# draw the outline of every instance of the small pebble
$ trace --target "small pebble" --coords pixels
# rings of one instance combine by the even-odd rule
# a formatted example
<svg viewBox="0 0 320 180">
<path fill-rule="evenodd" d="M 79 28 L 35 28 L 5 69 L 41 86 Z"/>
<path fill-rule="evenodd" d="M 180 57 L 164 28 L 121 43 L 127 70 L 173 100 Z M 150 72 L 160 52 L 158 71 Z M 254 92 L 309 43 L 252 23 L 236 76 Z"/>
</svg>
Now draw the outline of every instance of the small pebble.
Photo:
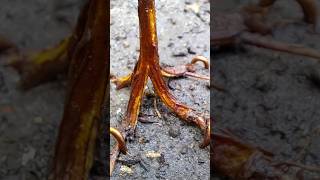
<svg viewBox="0 0 320 180">
<path fill-rule="evenodd" d="M 194 4 L 187 5 L 186 8 L 186 9 L 190 9 L 191 10 L 195 13 L 197 13 L 195 14 L 199 13 L 200 9 L 200 5 L 198 3 L 194 3 Z"/>
<path fill-rule="evenodd" d="M 28 147 L 28 151 L 22 155 L 22 165 L 27 165 L 27 164 L 30 160 L 34 159 L 35 153 L 36 155 L 36 151 L 33 147 L 29 146 L 31 147 Z"/>
<path fill-rule="evenodd" d="M 199 158 L 198 161 L 199 164 L 205 163 L 205 161 L 203 159 Z"/>
<path fill-rule="evenodd" d="M 180 153 L 184 155 L 185 153 L 186 155 L 188 151 L 188 147 L 187 146 L 183 146 L 180 151 Z"/>
<path fill-rule="evenodd" d="M 180 129 L 176 127 L 170 127 L 169 132 L 168 132 L 170 137 L 176 138 L 177 137 L 181 134 Z"/>
<path fill-rule="evenodd" d="M 126 48 L 130 47 L 130 46 L 129 42 L 125 41 L 123 43 L 123 47 Z"/>
<path fill-rule="evenodd" d="M 146 153 L 146 157 L 151 158 L 157 158 L 161 157 L 161 153 L 153 151 L 150 151 Z"/>
<path fill-rule="evenodd" d="M 123 175 L 121 176 L 128 174 L 132 174 L 133 172 L 132 168 L 129 167 L 125 165 L 122 165 L 120 169 L 120 175 Z"/>
</svg>

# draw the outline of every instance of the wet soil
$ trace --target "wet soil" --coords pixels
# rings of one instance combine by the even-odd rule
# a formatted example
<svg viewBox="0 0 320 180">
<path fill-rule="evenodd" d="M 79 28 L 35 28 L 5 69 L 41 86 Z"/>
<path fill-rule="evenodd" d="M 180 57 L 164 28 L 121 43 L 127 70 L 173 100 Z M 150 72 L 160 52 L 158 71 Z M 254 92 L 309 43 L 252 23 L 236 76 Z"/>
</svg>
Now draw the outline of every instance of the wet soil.
<svg viewBox="0 0 320 180">
<path fill-rule="evenodd" d="M 307 164 L 320 165 L 320 141 L 319 135 L 320 121 L 319 117 L 320 99 L 319 81 L 320 77 L 320 64 L 309 58 L 266 50 L 248 46 L 244 46 L 232 51 L 214 54 L 212 61 L 215 65 L 214 74 L 215 82 L 223 86 L 229 92 L 212 91 L 212 110 L 218 126 L 231 128 L 235 134 L 252 143 L 263 147 L 277 154 L 280 159 L 293 160 Z M 13 70 L 0 66 L 0 179 L 46 179 L 59 123 L 61 118 L 64 99 L 65 83 L 57 81 L 45 84 L 26 92 L 19 91 L 16 87 L 19 77 Z M 148 124 L 138 123 L 136 139 L 128 145 L 130 154 L 138 159 L 142 159 L 142 165 L 138 163 L 128 163 L 129 156 L 119 156 L 123 161 L 118 163 L 112 179 L 209 179 L 209 149 L 198 149 L 198 143 L 203 138 L 199 130 L 180 121 L 157 99 L 162 118 L 157 117 L 153 107 L 153 97 L 144 99 L 141 115 L 158 123 Z M 61 1 L 44 1 L 36 0 L 28 2 L 1 0 L 0 17 L 1 21 L 0 32 L 14 42 L 24 51 L 46 47 L 54 44 L 68 34 L 75 22 L 81 3 L 75 0 Z M 209 57 L 208 27 L 209 21 L 209 5 L 207 1 L 196 1 L 187 0 L 176 2 L 157 1 L 157 7 L 160 60 L 163 65 L 185 64 L 194 56 L 193 52 Z M 111 71 L 118 76 L 125 75 L 131 71 L 138 56 L 138 35 L 136 2 L 111 1 L 112 25 L 111 33 L 115 35 L 111 42 Z M 294 19 L 298 22 L 274 31 L 273 37 L 279 40 L 302 44 L 320 50 L 319 42 L 320 36 L 312 33 L 311 27 L 301 21 L 302 14 L 297 4 L 287 0 L 278 2 L 273 9 L 272 17 Z M 202 112 L 208 112 L 209 108 L 207 82 L 190 79 L 178 79 L 170 83 L 175 89 L 171 91 L 180 100 Z M 116 91 L 112 85 L 111 93 L 111 124 L 117 126 L 123 118 L 130 89 Z M 241 3 L 236 0 L 216 1 L 216 11 L 234 11 Z M 152 152 L 161 153 L 159 158 L 148 158 L 145 154 Z M 193 3 L 200 3 L 199 15 L 194 13 Z M 125 165 L 131 168 L 132 174 L 119 170 Z M 209 72 L 198 66 L 200 73 L 205 74 Z M 148 85 L 148 91 L 152 92 L 152 86 Z M 6 59 L 5 55 L 1 57 L 1 61 Z M 250 1 L 241 1 L 242 4 Z M 215 179 L 221 179 L 218 175 Z"/>
<path fill-rule="evenodd" d="M 60 120 L 62 115 L 65 92 L 65 81 L 55 81 L 41 85 L 25 92 L 18 89 L 17 86 L 19 79 L 18 74 L 10 68 L 3 67 L 2 64 L 9 58 L 5 54 L 1 54 L 0 61 L 0 180 L 41 180 L 46 179 L 48 174 L 54 149 L 54 146 Z M 53 46 L 71 32 L 77 18 L 78 13 L 82 7 L 79 0 L 44 0 L 20 1 L 0 0 L 0 34 L 16 44 L 22 53 L 33 51 Z"/>
<path fill-rule="evenodd" d="M 157 97 L 148 96 L 144 98 L 139 118 L 156 122 L 151 124 L 138 122 L 135 139 L 127 145 L 131 156 L 119 156 L 120 161 L 116 166 L 115 170 L 111 179 L 209 179 L 210 170 L 209 163 L 209 148 L 201 149 L 198 146 L 202 138 L 200 130 L 181 121 L 172 113 L 171 113 Z M 210 53 L 209 31 L 210 9 L 209 2 L 204 0 L 188 0 L 184 1 L 156 1 L 157 14 L 157 27 L 158 35 L 160 64 L 164 66 L 169 66 L 182 65 L 190 62 L 195 55 L 202 55 L 208 58 Z M 122 76 L 126 75 L 132 71 L 139 55 L 139 35 L 137 9 L 137 2 L 119 1 L 112 0 L 111 5 L 111 72 L 117 76 Z M 185 78 L 170 81 L 171 93 L 175 95 L 179 101 L 183 102 L 199 111 L 209 115 L 209 90 L 207 86 L 210 82 Z M 129 96 L 130 88 L 126 88 L 121 90 L 115 90 L 115 86 L 112 85 L 110 97 L 111 115 L 111 126 L 118 126 L 124 117 Z M 197 65 L 197 69 L 199 73 L 209 75 L 209 70 L 205 70 L 201 65 Z M 154 106 L 154 100 L 155 100 L 161 115 L 161 119 L 157 115 Z M 147 93 L 153 93 L 152 83 L 147 84 Z M 129 163 L 133 160 L 140 160 L 142 163 Z M 147 157 L 153 153 L 156 157 Z"/>
<path fill-rule="evenodd" d="M 213 75 L 215 82 L 223 86 L 228 92 L 212 91 L 211 106 L 218 128 L 230 128 L 233 132 L 244 140 L 264 148 L 276 154 L 278 159 L 291 160 L 305 164 L 320 166 L 320 110 L 320 88 L 319 84 L 320 72 L 320 64 L 315 59 L 267 50 L 245 45 L 229 51 L 221 52 L 213 51 L 211 56 L 215 68 Z M 296 2 L 283 0 L 276 3 L 271 11 L 270 20 L 294 20 L 295 23 L 275 29 L 273 33 L 273 38 L 290 43 L 296 43 L 320 50 L 320 35 L 313 33 L 311 26 L 302 21 L 303 14 Z M 227 1 L 216 1 L 214 6 L 217 12 L 235 12 L 240 6 L 252 1 L 242 1 L 231 0 Z M 213 179 L 221 179 L 218 175 Z"/>
<path fill-rule="evenodd" d="M 0 66 L 0 179 L 7 180 L 31 180 L 46 179 L 50 166 L 56 137 L 63 110 L 63 106 L 66 86 L 64 80 L 47 83 L 25 92 L 21 91 L 17 88 L 19 77 L 17 73 L 11 69 Z M 140 115 L 157 122 L 152 124 L 138 124 L 135 140 L 127 145 L 131 156 L 120 156 L 121 161 L 117 165 L 112 178 L 119 179 L 209 179 L 209 149 L 201 149 L 197 146 L 202 139 L 201 132 L 196 128 L 181 121 L 173 114 L 156 98 L 158 108 L 162 117 L 157 117 L 154 108 L 154 97 L 144 99 Z M 0 33 L 18 45 L 22 52 L 26 52 L 52 46 L 70 33 L 74 25 L 81 6 L 81 0 L 45 0 L 36 0 L 28 2 L 3 0 L 0 4 Z M 180 65 L 188 63 L 196 54 L 203 55 L 209 58 L 210 51 L 209 42 L 209 1 L 186 0 L 177 2 L 157 1 L 157 8 L 160 61 L 162 65 Z M 139 54 L 137 3 L 124 1 L 111 1 L 111 72 L 119 77 L 131 72 Z M 171 92 L 181 101 L 193 107 L 200 112 L 209 114 L 209 97 L 208 82 L 191 79 L 180 79 L 169 82 L 172 88 Z M 117 126 L 123 118 L 129 94 L 129 89 L 116 91 L 112 84 L 111 93 L 111 124 Z M 209 70 L 204 70 L 201 66 L 197 65 L 200 74 L 209 74 Z M 122 171 L 124 164 L 132 170 L 132 173 Z M 134 158 L 140 159 L 142 163 L 133 163 L 129 160 Z M 161 157 L 148 158 L 147 154 L 153 154 Z M 148 85 L 148 92 L 153 93 L 152 85 Z M 2 54 L 0 63 L 8 58 Z"/>
</svg>

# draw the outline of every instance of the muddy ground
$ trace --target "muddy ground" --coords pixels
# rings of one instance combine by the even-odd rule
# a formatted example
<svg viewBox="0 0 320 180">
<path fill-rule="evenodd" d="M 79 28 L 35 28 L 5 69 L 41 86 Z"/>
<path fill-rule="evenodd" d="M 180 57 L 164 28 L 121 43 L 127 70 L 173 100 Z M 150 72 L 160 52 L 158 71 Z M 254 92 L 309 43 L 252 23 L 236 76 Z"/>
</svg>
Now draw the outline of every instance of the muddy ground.
<svg viewBox="0 0 320 180">
<path fill-rule="evenodd" d="M 150 97 L 143 99 L 142 109 L 140 114 L 141 118 L 156 122 L 151 124 L 138 123 L 135 140 L 128 144 L 129 151 L 133 159 L 141 159 L 142 165 L 138 163 L 134 165 L 126 163 L 118 163 L 113 174 L 112 179 L 209 179 L 209 148 L 201 149 L 198 146 L 202 138 L 201 132 L 196 128 L 182 122 L 164 106 L 158 98 Z M 210 13 L 209 15 L 210 6 L 208 1 L 204 0 L 188 0 L 184 1 L 156 1 L 157 15 L 157 26 L 158 34 L 160 63 L 164 66 L 169 66 L 182 65 L 188 63 L 196 55 L 202 55 L 208 58 L 210 54 L 209 29 Z M 139 35 L 137 9 L 137 2 L 121 1 L 111 0 L 111 73 L 117 76 L 122 76 L 126 75 L 132 71 L 139 55 Z M 172 88 L 171 92 L 175 95 L 179 101 L 183 102 L 193 107 L 199 111 L 209 115 L 209 90 L 207 86 L 209 82 L 187 78 L 170 81 Z M 110 97 L 111 115 L 111 125 L 115 126 L 119 125 L 124 116 L 129 95 L 130 89 L 128 88 L 117 91 L 114 85 L 112 85 Z M 209 70 L 205 70 L 201 65 L 197 65 L 198 73 L 209 75 Z M 162 117 L 158 117 L 154 108 L 154 99 L 156 99 L 158 108 Z M 147 93 L 154 93 L 150 82 L 147 87 Z M 147 157 L 152 151 L 159 157 L 151 158 Z M 125 156 L 119 156 L 124 161 L 132 159 L 131 157 Z M 127 167 L 131 168 L 126 171 L 122 171 Z"/>
<path fill-rule="evenodd" d="M 46 179 L 49 170 L 59 123 L 62 115 L 66 84 L 64 80 L 47 83 L 25 92 L 16 89 L 19 78 L 17 73 L 11 69 L 0 66 L 0 180 L 39 180 Z M 199 130 L 182 122 L 173 114 L 157 99 L 157 106 L 163 118 L 156 117 L 153 105 L 154 98 L 146 98 L 142 106 L 141 115 L 158 123 L 148 124 L 138 123 L 136 139 L 128 145 L 130 155 L 141 158 L 143 166 L 136 164 L 130 166 L 132 173 L 127 173 L 120 170 L 125 163 L 118 163 L 112 178 L 117 179 L 209 179 L 209 149 L 199 149 L 198 144 L 203 139 Z M 17 1 L 1 0 L 0 5 L 0 33 L 15 43 L 22 52 L 26 52 L 52 46 L 70 33 L 74 25 L 81 6 L 81 0 L 50 0 Z M 209 5 L 207 1 L 186 0 L 177 2 L 157 1 L 158 28 L 160 60 L 162 65 L 181 65 L 189 62 L 193 56 L 200 54 L 209 58 L 210 53 L 209 40 Z M 118 76 L 125 75 L 131 71 L 138 56 L 138 23 L 136 2 L 111 1 L 112 24 L 111 28 L 111 72 Z M 180 100 L 200 111 L 209 114 L 209 97 L 208 82 L 191 79 L 171 80 L 172 93 Z M 117 126 L 123 117 L 130 89 L 116 91 L 112 85 L 111 92 L 111 124 Z M 160 153 L 160 158 L 147 158 L 145 154 L 151 152 Z M 209 74 L 209 70 L 204 70 L 198 65 L 199 73 Z M 2 63 L 8 58 L 2 54 L 0 61 Z M 152 92 L 152 86 L 148 85 L 148 91 Z M 122 159 L 131 158 L 127 156 L 121 156 Z"/>
<path fill-rule="evenodd" d="M 46 179 L 50 162 L 52 157 L 55 140 L 58 130 L 58 126 L 62 116 L 65 91 L 65 81 L 57 81 L 45 84 L 25 92 L 18 90 L 17 85 L 19 78 L 18 74 L 10 68 L 6 68 L 0 65 L 0 180 L 35 180 Z M 15 43 L 22 52 L 26 52 L 52 46 L 70 33 L 75 23 L 81 5 L 78 0 L 57 1 L 49 0 L 16 1 L 6 0 L 0 0 L 0 34 Z M 3 54 L 0 58 L 1 65 L 8 58 Z"/>
<path fill-rule="evenodd" d="M 319 84 L 320 72 L 320 63 L 310 58 L 267 50 L 249 46 L 243 46 L 232 50 L 223 52 L 213 51 L 211 57 L 215 68 L 213 76 L 216 83 L 224 87 L 228 92 L 212 91 L 212 97 L 211 101 L 213 113 L 217 123 L 217 127 L 230 128 L 235 134 L 252 143 L 260 146 L 276 154 L 278 159 L 291 160 L 311 165 L 320 165 L 320 110 L 320 88 Z M 296 43 L 320 50 L 320 34 L 313 34 L 312 27 L 302 21 L 302 12 L 296 2 L 287 0 L 280 0 L 273 6 L 269 20 L 293 20 L 297 22 L 274 30 L 273 37 L 278 40 L 292 43 Z M 216 1 L 214 7 L 216 12 L 235 12 L 239 6 L 249 2 L 257 2 L 255 1 L 246 1 L 231 0 L 227 1 Z"/>
<path fill-rule="evenodd" d="M 252 143 L 263 147 L 277 154 L 278 159 L 294 160 L 305 164 L 320 165 L 319 111 L 320 105 L 320 67 L 319 63 L 309 58 L 246 46 L 231 51 L 218 53 L 213 52 L 214 74 L 215 82 L 227 89 L 227 93 L 212 91 L 212 110 L 218 126 L 231 128 L 235 134 Z M 65 81 L 57 81 L 45 84 L 26 92 L 19 91 L 16 87 L 19 77 L 14 70 L 0 66 L 0 179 L 9 180 L 22 179 L 33 180 L 44 179 L 47 175 L 59 122 L 61 118 L 65 91 Z M 209 179 L 209 149 L 198 149 L 198 144 L 202 137 L 199 130 L 182 122 L 167 110 L 157 98 L 157 105 L 162 115 L 162 119 L 156 116 L 153 106 L 153 98 L 145 98 L 141 114 L 158 123 L 148 124 L 138 123 L 136 140 L 128 144 L 130 155 L 142 158 L 143 166 L 136 164 L 130 166 L 132 173 L 123 173 L 120 169 L 126 163 L 118 163 L 112 179 Z M 24 51 L 46 47 L 54 44 L 68 34 L 75 22 L 81 3 L 76 0 L 59 1 L 47 0 L 34 0 L 27 3 L 20 1 L 0 0 L 0 32 L 14 42 Z M 209 19 L 209 6 L 206 1 L 187 0 L 178 2 L 157 1 L 158 13 L 158 27 L 160 60 L 163 65 L 185 64 L 194 56 L 193 52 L 209 57 L 208 27 Z M 111 71 L 118 76 L 125 75 L 131 71 L 138 56 L 138 35 L 136 9 L 136 2 L 111 1 L 112 6 L 112 32 L 115 36 L 112 41 Z M 274 31 L 273 37 L 279 40 L 302 44 L 320 50 L 320 36 L 312 33 L 311 27 L 300 21 L 303 15 L 296 3 L 288 0 L 280 0 L 273 8 L 272 17 L 297 20 L 299 22 Z M 170 82 L 175 89 L 171 91 L 180 100 L 203 112 L 208 112 L 209 108 L 207 82 L 190 79 L 181 79 Z M 115 126 L 121 122 L 130 89 L 116 91 L 112 85 L 111 92 L 112 104 L 111 124 Z M 227 1 L 216 1 L 215 7 L 217 11 L 233 12 L 240 4 L 240 0 L 229 0 Z M 147 158 L 145 153 L 152 152 L 160 153 L 161 158 Z M 196 9 L 194 3 L 200 4 L 199 17 L 194 13 Z M 208 70 L 203 70 L 198 66 L 200 73 L 207 74 Z M 152 86 L 148 85 L 148 91 L 152 92 Z M 218 175 L 213 179 L 223 179 Z M 1 56 L 0 62 L 7 57 Z M 124 160 L 130 157 L 120 156 Z M 249 2 L 241 0 L 241 4 Z"/>
</svg>

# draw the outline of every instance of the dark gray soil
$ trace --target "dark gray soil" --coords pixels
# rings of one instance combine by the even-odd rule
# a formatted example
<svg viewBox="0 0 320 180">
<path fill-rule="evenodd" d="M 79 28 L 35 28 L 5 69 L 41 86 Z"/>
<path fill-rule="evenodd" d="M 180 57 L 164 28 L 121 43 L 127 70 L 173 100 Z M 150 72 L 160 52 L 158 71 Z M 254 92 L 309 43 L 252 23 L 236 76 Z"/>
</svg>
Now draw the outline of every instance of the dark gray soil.
<svg viewBox="0 0 320 180">
<path fill-rule="evenodd" d="M 59 123 L 62 116 L 65 91 L 65 81 L 56 81 L 42 85 L 26 92 L 22 92 L 16 88 L 19 78 L 16 72 L 11 69 L 0 66 L 0 180 L 29 180 L 46 179 L 49 170 Z M 158 118 L 153 107 L 154 98 L 145 98 L 142 106 L 141 115 L 158 123 L 148 124 L 138 123 L 136 139 L 128 145 L 130 156 L 120 156 L 120 160 L 128 160 L 132 156 L 142 160 L 142 165 L 119 162 L 116 167 L 112 179 L 209 179 L 209 149 L 200 149 L 198 146 L 202 138 L 201 132 L 196 128 L 183 123 L 173 114 L 157 99 L 157 106 L 163 118 Z M 18 45 L 22 52 L 27 52 L 31 49 L 39 49 L 52 46 L 71 32 L 81 6 L 81 0 L 35 0 L 26 2 L 22 1 L 0 0 L 0 33 Z M 188 63 L 196 55 L 203 55 L 209 58 L 210 51 L 209 42 L 209 1 L 186 0 L 178 2 L 156 1 L 157 7 L 160 62 L 164 65 L 180 65 Z M 118 76 L 126 75 L 132 70 L 139 54 L 137 2 L 133 1 L 115 1 L 111 2 L 111 72 Z M 181 101 L 204 113 L 209 114 L 209 97 L 208 82 L 191 79 L 181 79 L 170 82 L 173 88 L 172 93 Z M 116 91 L 112 85 L 111 92 L 111 124 L 117 126 L 123 118 L 129 94 L 129 89 Z M 148 158 L 146 154 L 151 152 L 160 153 L 160 157 Z M 125 165 L 131 168 L 132 174 L 119 170 Z M 201 74 L 209 74 L 209 70 L 204 70 L 199 64 L 197 68 Z M 0 62 L 7 60 L 7 56 L 1 56 Z M 152 85 L 148 85 L 148 91 L 153 92 Z"/>
<path fill-rule="evenodd" d="M 314 59 L 266 50 L 244 45 L 242 49 L 214 54 L 213 58 L 215 82 L 228 90 L 227 94 L 213 90 L 212 109 L 218 127 L 230 127 L 236 135 L 240 135 L 243 139 L 272 151 L 282 159 L 291 160 L 312 165 L 320 165 L 320 110 L 320 65 Z M 16 89 L 19 76 L 11 69 L 0 66 L 0 179 L 8 180 L 19 179 L 35 180 L 44 179 L 47 175 L 59 122 L 61 118 L 64 99 L 65 86 L 63 82 L 54 82 L 42 85 L 27 92 L 22 92 Z M 127 162 L 118 162 L 112 179 L 209 179 L 209 149 L 199 149 L 198 145 L 202 138 L 199 130 L 180 121 L 157 99 L 157 105 L 163 118 L 157 117 L 153 107 L 153 98 L 144 98 L 141 114 L 158 123 L 148 124 L 138 123 L 136 139 L 128 144 L 130 154 L 137 159 L 142 159 L 141 163 L 131 165 Z M 15 43 L 24 51 L 51 46 L 71 32 L 81 5 L 77 0 L 46 0 L 20 1 L 0 0 L 0 33 Z M 189 52 L 193 52 L 209 57 L 210 48 L 208 39 L 209 29 L 209 3 L 204 0 L 166 1 L 158 0 L 157 7 L 160 62 L 166 65 L 186 64 L 194 55 Z M 118 76 L 123 76 L 131 71 L 138 56 L 138 24 L 136 2 L 122 1 L 111 1 L 111 13 L 112 19 L 111 32 L 112 36 L 111 47 L 111 72 Z M 311 27 L 301 21 L 303 15 L 296 3 L 288 0 L 280 0 L 273 8 L 272 17 L 297 20 L 299 22 L 276 30 L 273 35 L 278 40 L 302 44 L 320 50 L 320 36 L 312 33 Z M 206 88 L 207 82 L 190 79 L 172 80 L 172 93 L 180 100 L 200 111 L 208 113 L 209 107 L 209 92 Z M 116 127 L 123 118 L 130 89 L 115 90 L 113 85 L 111 91 L 111 124 Z M 227 1 L 217 0 L 214 6 L 216 10 L 229 12 L 250 1 L 231 0 Z M 160 158 L 148 158 L 146 154 L 151 152 L 160 153 Z M 126 165 L 132 170 L 132 174 L 120 170 Z M 198 67 L 200 73 L 207 75 L 208 71 Z M 199 15 L 195 13 L 197 9 L 194 3 L 200 4 Z M 129 160 L 131 156 L 120 156 L 120 160 Z M 148 85 L 148 91 L 152 92 L 152 85 Z M 180 54 L 186 55 L 181 57 L 173 57 Z M 0 62 L 7 58 L 2 55 Z"/>
<path fill-rule="evenodd" d="M 19 78 L 18 74 L 10 68 L 6 68 L 0 65 L 0 180 L 39 180 L 46 179 L 52 156 L 59 123 L 62 116 L 65 91 L 65 87 L 64 82 L 53 82 L 42 85 L 26 92 L 23 92 L 17 89 L 17 85 Z M 36 50 L 54 45 L 71 32 L 77 18 L 81 5 L 80 0 L 51 0 L 45 1 L 41 0 L 23 1 L 0 0 L 0 34 L 12 41 L 17 45 L 22 52 L 28 52 L 31 50 Z M 1 65 L 8 57 L 3 55 L 0 58 Z"/>
<path fill-rule="evenodd" d="M 214 51 L 212 56 L 215 69 L 213 76 L 216 83 L 222 85 L 227 91 L 227 93 L 212 91 L 212 110 L 218 127 L 230 128 L 233 132 L 249 142 L 262 147 L 278 155 L 277 158 L 299 162 L 310 165 L 320 165 L 320 110 L 320 88 L 319 84 L 320 72 L 320 64 L 315 59 L 267 50 L 249 46 L 243 46 L 230 52 L 220 52 Z M 300 44 L 320 50 L 320 35 L 312 33 L 312 27 L 302 22 L 302 13 L 295 1 L 284 0 L 276 3 L 272 9 L 270 20 L 292 19 L 298 22 L 275 30 L 272 35 L 277 40 Z M 217 1 L 214 7 L 217 12 L 234 12 L 240 6 L 250 1 L 230 1 Z"/>
<path fill-rule="evenodd" d="M 210 170 L 209 163 L 209 148 L 201 149 L 198 146 L 202 139 L 202 133 L 195 127 L 188 125 L 180 120 L 163 105 L 164 104 L 156 97 L 158 109 L 161 113 L 162 118 L 158 118 L 153 105 L 154 97 L 144 98 L 140 116 L 149 120 L 157 122 L 152 124 L 138 123 L 135 140 L 128 144 L 129 152 L 132 157 L 120 155 L 120 159 L 124 161 L 117 164 L 113 174 L 112 179 L 209 179 Z M 157 13 L 157 26 L 158 34 L 160 63 L 163 65 L 182 65 L 190 62 L 195 55 L 202 55 L 208 58 L 210 53 L 209 30 L 210 7 L 208 1 L 204 0 L 187 0 L 185 1 L 156 1 Z M 139 35 L 137 9 L 137 1 L 121 1 L 111 0 L 111 72 L 117 76 L 122 76 L 126 75 L 132 71 L 139 55 Z M 174 89 L 171 91 L 179 101 L 186 103 L 199 111 L 209 115 L 209 96 L 208 81 L 201 81 L 188 78 L 170 81 Z M 110 99 L 111 113 L 111 126 L 118 126 L 123 118 L 126 110 L 130 89 L 128 88 L 117 91 L 112 84 Z M 209 70 L 204 70 L 200 65 L 196 65 L 199 73 L 209 75 Z M 125 161 L 134 159 L 140 159 L 142 163 L 131 164 Z M 153 152 L 160 157 L 151 158 L 147 157 L 149 152 Z M 153 92 L 152 86 L 149 82 L 147 92 Z M 132 172 L 124 171 L 124 167 L 129 167 Z"/>
</svg>

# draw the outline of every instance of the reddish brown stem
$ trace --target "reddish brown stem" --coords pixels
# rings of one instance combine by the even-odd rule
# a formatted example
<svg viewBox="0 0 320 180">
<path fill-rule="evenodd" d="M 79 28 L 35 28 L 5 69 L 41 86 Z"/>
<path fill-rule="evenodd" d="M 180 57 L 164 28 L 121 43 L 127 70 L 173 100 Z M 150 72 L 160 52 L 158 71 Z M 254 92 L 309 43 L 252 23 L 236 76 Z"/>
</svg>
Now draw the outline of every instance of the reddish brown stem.
<svg viewBox="0 0 320 180">
<path fill-rule="evenodd" d="M 108 85 L 106 80 L 109 78 L 108 67 L 109 69 L 108 56 L 109 48 L 107 47 L 109 43 L 105 37 L 108 32 L 108 28 L 107 18 L 109 17 L 107 11 L 109 8 L 107 1 L 95 0 L 90 0 L 85 9 L 84 12 L 86 18 L 81 20 L 80 24 L 84 23 L 85 27 L 79 36 L 74 36 L 75 40 L 73 45 L 68 53 L 71 59 L 69 75 L 69 87 L 62 121 L 60 125 L 59 133 L 53 162 L 53 168 L 49 180 L 87 180 L 93 161 L 95 150 L 96 139 L 99 133 L 99 128 L 101 124 L 102 114 L 102 108 L 104 103 L 105 93 Z"/>
<path fill-rule="evenodd" d="M 138 0 L 138 7 L 140 31 L 140 54 L 139 59 L 131 76 L 131 91 L 130 98 L 128 103 L 126 115 L 120 129 L 125 139 L 134 133 L 136 127 L 138 115 L 143 94 L 148 77 L 150 77 L 157 94 L 163 102 L 183 120 L 196 125 L 205 132 L 205 140 L 201 147 L 207 146 L 210 142 L 210 121 L 203 118 L 192 109 L 184 104 L 178 102 L 175 98 L 169 91 L 162 77 L 161 68 L 159 63 L 158 46 L 156 26 L 155 4 L 154 0 Z M 117 154 L 119 154 L 119 147 L 114 147 L 111 155 L 110 172 L 114 169 L 114 165 L 116 160 Z"/>
</svg>

